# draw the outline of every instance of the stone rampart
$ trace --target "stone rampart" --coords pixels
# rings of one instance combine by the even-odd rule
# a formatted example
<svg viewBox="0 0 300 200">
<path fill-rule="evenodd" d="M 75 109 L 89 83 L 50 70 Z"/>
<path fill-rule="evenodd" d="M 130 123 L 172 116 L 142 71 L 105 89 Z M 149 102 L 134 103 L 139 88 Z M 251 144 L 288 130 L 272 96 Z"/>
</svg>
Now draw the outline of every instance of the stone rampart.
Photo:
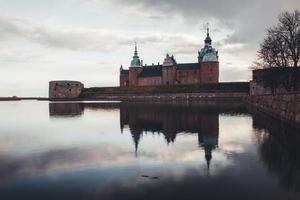
<svg viewBox="0 0 300 200">
<path fill-rule="evenodd" d="M 300 127 L 300 93 L 285 93 L 287 94 L 265 95 L 254 95 L 244 98 L 246 102 L 253 106 L 257 109 L 274 117 L 284 121 L 290 124 L 295 126 Z"/>
<path fill-rule="evenodd" d="M 49 98 L 52 99 L 61 99 L 78 98 L 82 91 L 84 87 L 84 86 L 81 82 L 75 81 L 52 81 L 50 82 L 49 83 Z"/>
</svg>

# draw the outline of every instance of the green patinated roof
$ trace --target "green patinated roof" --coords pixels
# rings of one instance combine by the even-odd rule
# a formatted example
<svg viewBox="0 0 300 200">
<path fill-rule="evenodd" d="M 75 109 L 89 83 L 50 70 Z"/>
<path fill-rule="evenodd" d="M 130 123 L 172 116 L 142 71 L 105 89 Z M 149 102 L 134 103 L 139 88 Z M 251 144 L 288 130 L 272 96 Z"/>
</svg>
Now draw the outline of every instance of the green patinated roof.
<svg viewBox="0 0 300 200">
<path fill-rule="evenodd" d="M 204 48 L 201 49 L 198 54 L 198 58 L 199 62 L 218 62 L 218 53 L 216 49 L 212 47 L 212 41 L 209 34 L 209 29 L 207 29 L 207 36 L 205 40 L 204 41 L 205 43 Z"/>
<path fill-rule="evenodd" d="M 214 50 L 209 50 L 211 51 L 207 51 L 204 55 L 202 59 L 202 62 L 218 62 L 218 56 L 216 51 Z"/>
</svg>

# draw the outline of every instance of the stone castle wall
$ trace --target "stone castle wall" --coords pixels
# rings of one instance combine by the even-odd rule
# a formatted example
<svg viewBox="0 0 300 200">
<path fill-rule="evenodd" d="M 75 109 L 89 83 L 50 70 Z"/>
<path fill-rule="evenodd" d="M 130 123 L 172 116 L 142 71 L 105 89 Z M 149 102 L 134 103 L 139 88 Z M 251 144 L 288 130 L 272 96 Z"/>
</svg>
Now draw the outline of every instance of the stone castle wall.
<svg viewBox="0 0 300 200">
<path fill-rule="evenodd" d="M 276 94 L 280 94 L 292 92 L 300 92 L 300 69 L 296 68 L 289 67 L 281 68 L 277 67 L 279 68 L 272 68 L 253 70 L 253 79 L 250 83 L 250 95 L 261 95 Z"/>
<path fill-rule="evenodd" d="M 259 110 L 264 112 L 274 117 L 287 122 L 300 128 L 300 70 L 295 68 L 269 68 L 267 69 L 261 69 L 253 71 L 253 79 L 250 83 L 250 95 L 245 99 L 249 104 L 253 106 Z"/>
<path fill-rule="evenodd" d="M 53 81 L 49 82 L 49 97 L 50 99 L 69 98 L 78 98 L 84 88 L 84 86 L 81 82 L 75 81 Z"/>
<path fill-rule="evenodd" d="M 285 93 L 287 94 L 265 95 L 255 95 L 249 96 L 245 98 L 246 102 L 250 104 L 259 110 L 272 116 L 279 119 L 287 122 L 298 127 L 300 127 L 300 93 Z"/>
</svg>

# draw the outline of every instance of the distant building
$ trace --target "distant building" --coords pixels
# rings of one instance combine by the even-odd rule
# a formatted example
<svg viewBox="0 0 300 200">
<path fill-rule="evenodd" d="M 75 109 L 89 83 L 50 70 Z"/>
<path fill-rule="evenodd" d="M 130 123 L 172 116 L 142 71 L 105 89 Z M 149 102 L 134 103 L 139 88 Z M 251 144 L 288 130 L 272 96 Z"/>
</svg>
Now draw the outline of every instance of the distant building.
<svg viewBox="0 0 300 200">
<path fill-rule="evenodd" d="M 209 34 L 209 29 L 207 29 L 207 36 L 204 42 L 204 46 L 198 53 L 198 62 L 194 63 L 177 63 L 173 55 L 171 57 L 168 53 L 162 65 L 143 65 L 138 55 L 137 47 L 135 44 L 135 49 L 133 58 L 129 67 L 129 69 L 123 69 L 123 66 L 121 64 L 120 73 L 120 87 L 135 86 L 143 86 L 166 85 L 195 84 L 219 83 L 219 70 L 218 51 L 212 47 L 212 41 Z"/>
<path fill-rule="evenodd" d="M 49 82 L 49 98 L 78 98 L 81 93 L 84 87 L 84 86 L 81 82 L 75 81 L 69 81 L 63 80 L 65 81 L 53 81 Z"/>
</svg>

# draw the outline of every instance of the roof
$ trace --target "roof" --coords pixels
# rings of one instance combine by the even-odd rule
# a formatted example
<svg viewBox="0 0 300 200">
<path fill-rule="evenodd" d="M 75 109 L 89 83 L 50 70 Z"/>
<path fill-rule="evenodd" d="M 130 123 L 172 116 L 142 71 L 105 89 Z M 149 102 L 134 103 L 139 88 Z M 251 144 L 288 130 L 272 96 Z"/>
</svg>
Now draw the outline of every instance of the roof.
<svg viewBox="0 0 300 200">
<path fill-rule="evenodd" d="M 162 65 L 153 65 L 151 66 L 145 66 L 143 67 L 141 72 L 139 76 L 140 77 L 151 77 L 162 76 Z"/>
<path fill-rule="evenodd" d="M 200 64 L 198 63 L 183 63 L 181 64 L 177 64 L 177 69 L 180 70 L 193 70 L 198 69 L 200 68 Z"/>
<path fill-rule="evenodd" d="M 120 74 L 123 75 L 128 75 L 129 74 L 129 70 L 126 70 L 122 69 L 121 71 L 120 69 Z"/>
<path fill-rule="evenodd" d="M 218 62 L 218 57 L 215 51 L 209 51 L 203 56 L 202 61 L 203 62 Z"/>
</svg>

